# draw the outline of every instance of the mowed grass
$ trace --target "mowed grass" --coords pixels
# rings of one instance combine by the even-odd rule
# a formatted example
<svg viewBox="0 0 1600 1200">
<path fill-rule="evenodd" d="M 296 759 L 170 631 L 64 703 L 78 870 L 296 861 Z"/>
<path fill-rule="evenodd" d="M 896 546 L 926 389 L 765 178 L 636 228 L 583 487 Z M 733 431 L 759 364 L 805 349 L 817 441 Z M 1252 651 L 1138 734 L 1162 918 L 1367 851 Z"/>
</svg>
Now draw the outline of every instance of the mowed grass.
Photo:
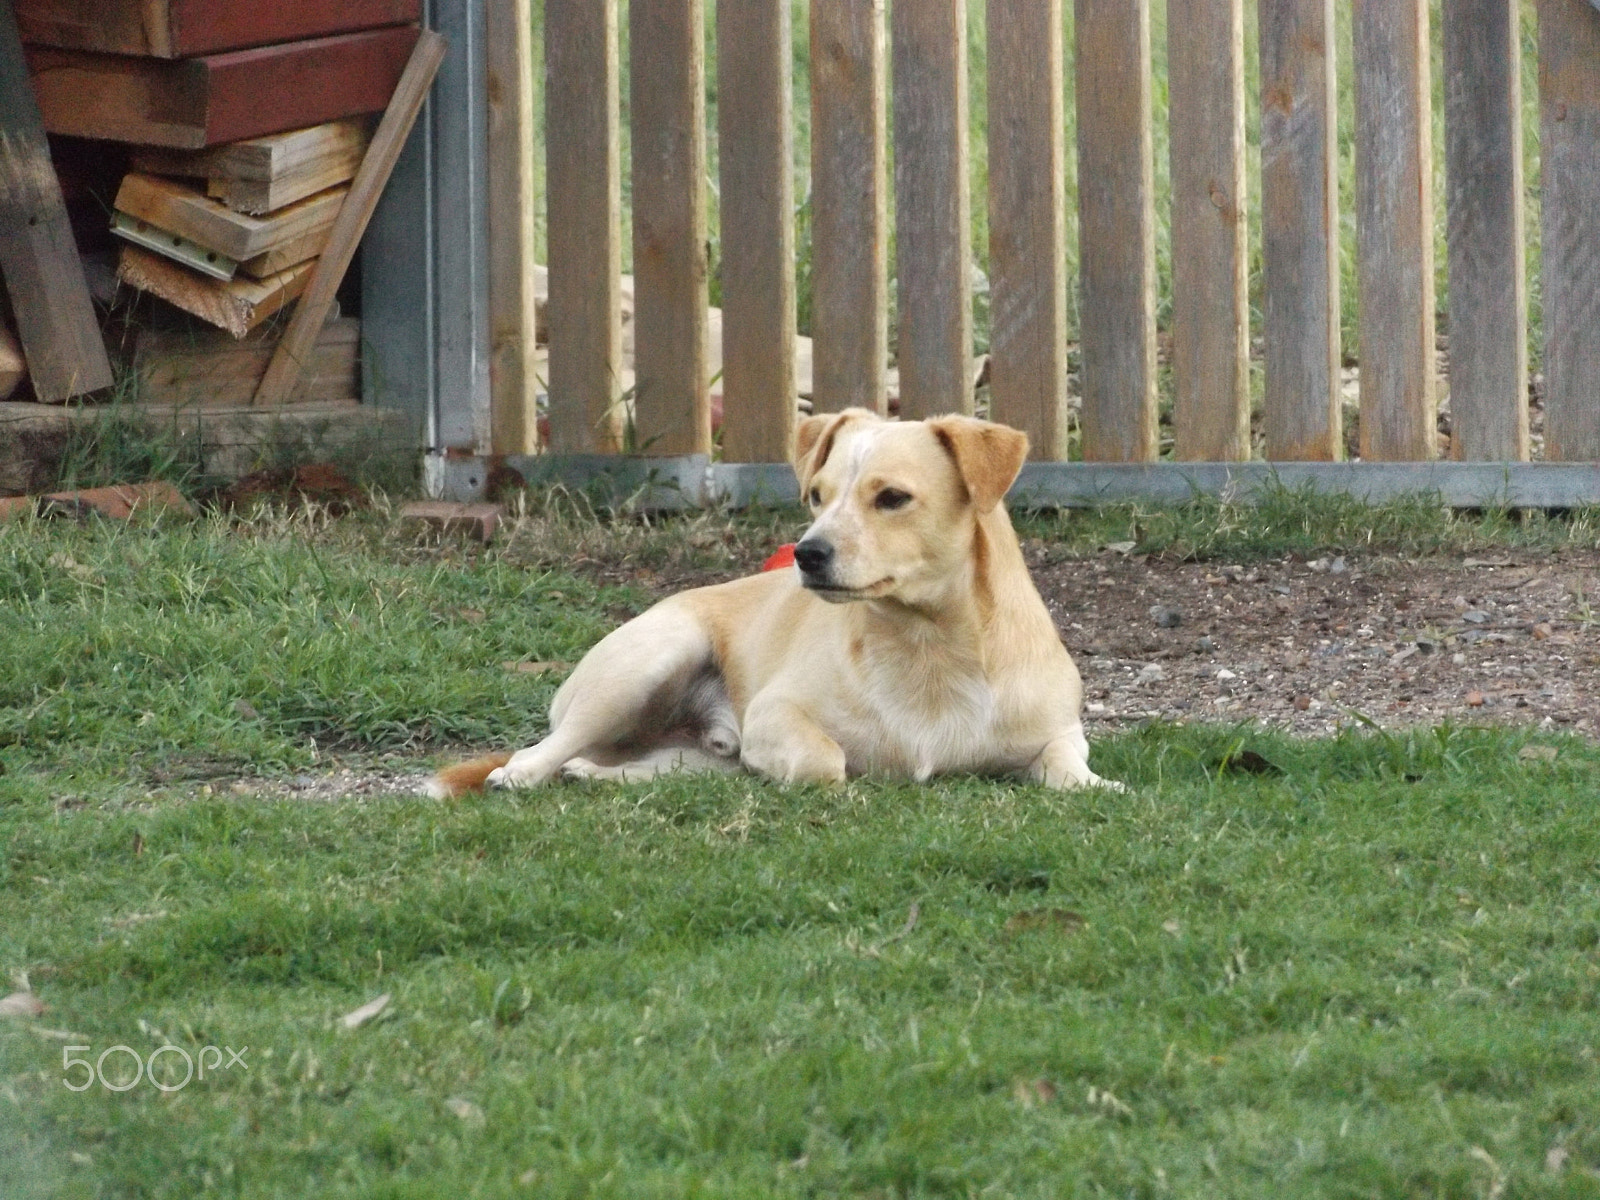
<svg viewBox="0 0 1600 1200">
<path fill-rule="evenodd" d="M 589 557 L 617 578 L 748 565 L 799 522 L 792 515 L 596 525 L 554 506 L 532 512 L 496 550 L 427 543 L 377 514 L 329 523 L 310 517 L 138 527 L 52 524 L 0 527 L 0 969 L 26 973 L 49 1009 L 38 1021 L 0 1020 L 0 1196 L 241 1196 L 1594 1195 L 1600 1186 L 1600 823 L 1593 812 L 1600 753 L 1590 744 L 1501 732 L 1452 728 L 1298 743 L 1241 728 L 1146 727 L 1095 743 L 1095 768 L 1132 785 L 1130 794 L 1064 793 L 994 779 L 787 789 L 746 777 L 580 786 L 440 804 L 409 796 L 310 803 L 273 784 L 283 774 L 447 755 L 450 743 L 514 744 L 538 733 L 554 678 L 503 670 L 501 661 L 567 661 L 650 597 L 637 581 L 601 587 L 571 565 Z M 1254 528 L 1221 508 L 1030 519 L 1028 530 L 1078 554 L 1135 523 L 1148 539 L 1224 526 L 1203 549 L 1231 559 L 1285 551 L 1262 527 L 1325 547 L 1594 543 L 1584 519 L 1527 524 L 1388 510 L 1368 521 L 1291 498 Z M 174 1090 L 68 1091 L 62 1051 L 93 1059 L 118 1044 L 145 1056 L 165 1044 L 247 1048 L 245 1062 Z M 353 1031 L 337 1018 L 385 992 L 387 1011 Z"/>
</svg>

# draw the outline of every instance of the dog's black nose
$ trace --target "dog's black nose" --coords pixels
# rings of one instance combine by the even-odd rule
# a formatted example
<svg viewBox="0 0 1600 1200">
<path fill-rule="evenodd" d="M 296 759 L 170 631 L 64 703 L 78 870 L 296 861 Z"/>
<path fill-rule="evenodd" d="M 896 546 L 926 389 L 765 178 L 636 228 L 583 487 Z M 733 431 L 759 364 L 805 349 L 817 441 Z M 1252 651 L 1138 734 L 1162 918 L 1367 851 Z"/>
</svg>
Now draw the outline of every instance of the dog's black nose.
<svg viewBox="0 0 1600 1200">
<path fill-rule="evenodd" d="M 830 543 L 820 539 L 807 539 L 799 542 L 794 549 L 794 558 L 801 571 L 808 575 L 817 575 L 825 573 L 832 562 L 834 550 Z"/>
</svg>

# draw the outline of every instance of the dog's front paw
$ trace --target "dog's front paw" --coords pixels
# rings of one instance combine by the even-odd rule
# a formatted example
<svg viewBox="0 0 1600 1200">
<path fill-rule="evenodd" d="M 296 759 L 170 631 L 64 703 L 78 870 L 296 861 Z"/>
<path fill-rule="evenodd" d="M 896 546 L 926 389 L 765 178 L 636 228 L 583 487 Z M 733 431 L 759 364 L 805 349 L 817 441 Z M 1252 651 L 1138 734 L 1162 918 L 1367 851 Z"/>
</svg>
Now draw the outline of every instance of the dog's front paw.
<svg viewBox="0 0 1600 1200">
<path fill-rule="evenodd" d="M 502 789 L 512 789 L 532 787 L 544 781 L 537 771 L 529 769 L 526 765 L 520 766 L 514 760 L 490 773 L 486 780 L 486 784 L 489 788 Z"/>
</svg>

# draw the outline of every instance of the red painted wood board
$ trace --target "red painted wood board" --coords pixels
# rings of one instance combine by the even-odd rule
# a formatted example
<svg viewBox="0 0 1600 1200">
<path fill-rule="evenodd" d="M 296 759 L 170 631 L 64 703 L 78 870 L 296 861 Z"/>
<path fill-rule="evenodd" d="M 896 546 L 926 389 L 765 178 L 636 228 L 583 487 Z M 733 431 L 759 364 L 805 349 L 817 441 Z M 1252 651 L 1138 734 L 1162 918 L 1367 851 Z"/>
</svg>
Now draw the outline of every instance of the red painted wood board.
<svg viewBox="0 0 1600 1200">
<path fill-rule="evenodd" d="M 15 0 L 15 8 L 25 43 L 130 55 L 148 55 L 166 58 L 190 58 L 219 52 L 332 35 L 420 20 L 421 0 L 272 0 L 266 3 L 242 3 L 238 0 Z"/>
<path fill-rule="evenodd" d="M 192 149 L 303 127 L 385 108 L 418 38 L 418 28 L 407 25 L 174 61 L 37 47 L 27 49 L 28 65 L 48 133 Z"/>
</svg>

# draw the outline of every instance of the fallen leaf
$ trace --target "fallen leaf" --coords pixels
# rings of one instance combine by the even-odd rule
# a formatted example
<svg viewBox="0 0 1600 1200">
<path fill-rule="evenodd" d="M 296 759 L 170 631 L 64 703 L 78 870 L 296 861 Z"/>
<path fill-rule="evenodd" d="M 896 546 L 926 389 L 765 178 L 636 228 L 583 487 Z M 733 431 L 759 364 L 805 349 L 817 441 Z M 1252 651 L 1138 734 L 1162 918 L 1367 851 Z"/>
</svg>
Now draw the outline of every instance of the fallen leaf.
<svg viewBox="0 0 1600 1200">
<path fill-rule="evenodd" d="M 1555 762 L 1558 757 L 1559 752 L 1556 747 L 1543 745 L 1526 745 L 1519 750 L 1518 758 L 1527 761 Z"/>
<path fill-rule="evenodd" d="M 501 664 L 502 668 L 508 671 L 517 673 L 540 674 L 555 671 L 563 671 L 569 669 L 572 664 L 560 661 L 528 661 L 506 661 Z"/>
<path fill-rule="evenodd" d="M 238 716 L 245 720 L 257 720 L 260 716 L 259 711 L 245 699 L 239 699 L 234 702 L 233 709 Z"/>
<path fill-rule="evenodd" d="M 1013 1095 L 1017 1103 L 1024 1109 L 1031 1109 L 1048 1103 L 1056 1098 L 1058 1090 L 1051 1082 L 1043 1078 L 1033 1079 L 1018 1078 L 1013 1085 Z"/>
<path fill-rule="evenodd" d="M 46 1008 L 34 993 L 26 991 L 12 993 L 0 999 L 0 1017 L 36 1017 L 42 1015 Z"/>
<path fill-rule="evenodd" d="M 1162 929 L 1168 933 L 1174 935 L 1179 935 L 1181 928 L 1180 923 L 1175 919 L 1170 919 L 1162 923 Z"/>
<path fill-rule="evenodd" d="M 1295 710 L 1303 712 L 1309 710 L 1312 704 L 1312 697 L 1307 694 L 1302 693 L 1295 696 L 1292 703 Z"/>
<path fill-rule="evenodd" d="M 457 610 L 457 615 L 467 622 L 475 624 L 483 622 L 486 616 L 485 612 L 481 610 L 470 608 L 462 608 Z"/>
<path fill-rule="evenodd" d="M 1549 638 L 1553 631 L 1552 627 L 1549 623 L 1543 622 L 1535 624 L 1532 629 L 1532 635 L 1535 640 L 1545 640 Z"/>
<path fill-rule="evenodd" d="M 1074 911 L 1057 908 L 1038 908 L 1015 912 L 1004 924 L 1004 934 L 1009 938 L 1028 932 L 1053 931 L 1065 934 L 1075 933 L 1087 927 L 1088 922 L 1082 915 Z"/>
<path fill-rule="evenodd" d="M 1134 541 L 1119 541 L 1105 544 L 1105 549 L 1125 556 L 1131 554 L 1138 544 Z"/>
<path fill-rule="evenodd" d="M 356 1029 L 385 1010 L 392 996 L 388 993 L 384 993 L 371 1001 L 344 1015 L 341 1019 L 341 1024 L 348 1029 Z"/>
<path fill-rule="evenodd" d="M 445 1100 L 445 1105 L 461 1120 L 471 1125 L 480 1126 L 485 1123 L 485 1115 L 481 1107 L 469 1100 L 459 1097 L 452 1097 Z"/>
</svg>

